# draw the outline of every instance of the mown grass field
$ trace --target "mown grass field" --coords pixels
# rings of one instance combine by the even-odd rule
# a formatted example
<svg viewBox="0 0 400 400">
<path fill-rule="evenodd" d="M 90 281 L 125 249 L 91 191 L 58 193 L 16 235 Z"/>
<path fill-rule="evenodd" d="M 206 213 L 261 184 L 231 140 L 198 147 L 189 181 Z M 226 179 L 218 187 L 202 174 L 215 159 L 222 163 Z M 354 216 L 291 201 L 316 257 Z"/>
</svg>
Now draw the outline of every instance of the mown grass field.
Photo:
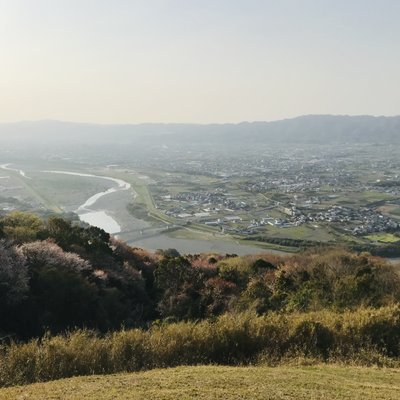
<svg viewBox="0 0 400 400">
<path fill-rule="evenodd" d="M 27 399 L 32 400 L 63 399 L 67 400 L 78 399 L 96 400 L 121 399 L 150 399 L 154 400 L 185 399 L 269 399 L 278 400 L 282 399 L 310 400 L 314 399 L 393 400 L 400 398 L 400 369 L 387 369 L 327 366 L 292 367 L 222 367 L 210 366 L 161 369 L 137 373 L 96 376 L 78 377 L 24 386 L 0 389 L 0 399 L 5 400 Z"/>
</svg>

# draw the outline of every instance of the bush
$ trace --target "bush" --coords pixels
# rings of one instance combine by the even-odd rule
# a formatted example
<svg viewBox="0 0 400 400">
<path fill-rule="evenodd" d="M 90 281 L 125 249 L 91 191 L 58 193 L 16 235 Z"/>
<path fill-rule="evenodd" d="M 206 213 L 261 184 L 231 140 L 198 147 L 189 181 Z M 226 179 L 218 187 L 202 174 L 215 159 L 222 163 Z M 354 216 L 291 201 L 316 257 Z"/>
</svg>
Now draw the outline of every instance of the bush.
<svg viewBox="0 0 400 400">
<path fill-rule="evenodd" d="M 43 223 L 39 217 L 35 215 L 30 213 L 26 213 L 18 211 L 15 211 L 2 218 L 1 222 L 2 230 L 7 238 L 11 239 L 17 243 L 23 243 L 29 241 L 35 240 L 43 229 Z"/>
<path fill-rule="evenodd" d="M 290 357 L 361 364 L 393 365 L 398 364 L 400 329 L 400 307 L 396 305 L 379 309 L 368 308 L 350 312 L 336 313 L 331 311 L 286 315 L 271 313 L 262 317 L 251 313 L 222 315 L 214 320 L 204 321 L 154 324 L 149 330 L 123 330 L 102 337 L 92 331 L 81 330 L 62 336 L 46 336 L 41 340 L 33 340 L 24 344 L 13 343 L 0 349 L 0 385 L 15 385 L 81 375 L 134 371 L 151 368 L 203 364 L 249 364 L 261 359 L 265 362 L 288 362 Z"/>
<path fill-rule="evenodd" d="M 325 360 L 332 349 L 334 342 L 334 334 L 328 327 L 324 326 L 321 322 L 317 322 L 308 320 L 302 320 L 298 325 L 294 327 L 294 330 L 289 339 L 291 346 L 302 354 L 306 356 L 321 357 Z"/>
</svg>

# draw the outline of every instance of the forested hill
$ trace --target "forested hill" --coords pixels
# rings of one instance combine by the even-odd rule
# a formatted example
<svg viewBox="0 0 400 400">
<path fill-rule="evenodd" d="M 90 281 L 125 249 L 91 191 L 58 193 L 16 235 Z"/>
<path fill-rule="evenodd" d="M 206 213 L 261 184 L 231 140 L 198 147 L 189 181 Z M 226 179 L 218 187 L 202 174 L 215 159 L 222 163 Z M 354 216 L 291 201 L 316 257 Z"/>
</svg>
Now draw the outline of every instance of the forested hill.
<svg viewBox="0 0 400 400">
<path fill-rule="evenodd" d="M 265 253 L 242 257 L 214 254 L 181 255 L 174 249 L 152 252 L 130 247 L 97 228 L 78 226 L 56 216 L 44 221 L 34 215 L 16 212 L 0 217 L 0 387 L 46 381 L 74 376 L 124 372 L 181 365 L 240 365 L 311 360 L 315 362 L 344 362 L 348 364 L 389 366 L 400 365 L 400 278 L 397 267 L 366 253 L 357 254 L 339 249 L 316 249 L 288 256 Z"/>
<path fill-rule="evenodd" d="M 395 267 L 378 258 L 363 254 L 359 255 L 341 250 L 316 250 L 285 257 L 267 253 L 243 257 L 214 254 L 179 255 L 176 250 L 151 252 L 129 246 L 95 227 L 84 228 L 56 216 L 44 221 L 31 214 L 16 212 L 0 217 L 0 337 L 38 337 L 48 330 L 55 333 L 78 327 L 87 327 L 103 331 L 142 326 L 156 320 L 197 320 L 216 317 L 228 312 L 252 310 L 262 315 L 272 311 L 281 312 L 353 309 L 363 306 L 380 307 L 400 300 L 400 279 Z"/>
<path fill-rule="evenodd" d="M 316 115 L 310 115 L 270 122 L 245 122 L 234 124 L 150 124 L 101 125 L 53 121 L 24 122 L 5 124 L 0 124 L 0 137 L 3 143 L 10 143 L 22 140 L 38 143 L 70 143 L 76 140 L 82 142 L 90 142 L 94 140 L 99 144 L 118 141 L 125 144 L 140 142 L 169 144 L 180 143 L 185 140 L 192 142 L 235 143 L 314 143 L 400 143 L 400 116 L 388 117 Z"/>
</svg>

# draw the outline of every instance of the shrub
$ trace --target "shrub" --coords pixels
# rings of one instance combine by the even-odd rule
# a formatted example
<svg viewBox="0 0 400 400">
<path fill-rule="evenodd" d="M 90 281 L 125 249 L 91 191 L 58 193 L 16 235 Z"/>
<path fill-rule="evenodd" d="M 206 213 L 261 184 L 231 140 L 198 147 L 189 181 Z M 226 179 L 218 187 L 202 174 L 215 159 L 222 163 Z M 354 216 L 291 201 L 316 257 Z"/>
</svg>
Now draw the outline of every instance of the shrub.
<svg viewBox="0 0 400 400">
<path fill-rule="evenodd" d="M 1 220 L 2 229 L 7 238 L 17 243 L 21 243 L 29 241 L 36 240 L 38 236 L 43 229 L 43 223 L 39 217 L 33 214 L 18 211 L 14 211 L 9 214 Z"/>
<path fill-rule="evenodd" d="M 396 305 L 377 309 L 368 308 L 342 313 L 327 311 L 287 315 L 272 313 L 262 316 L 249 313 L 223 315 L 213 320 L 204 321 L 154 324 L 149 330 L 124 330 L 103 336 L 87 330 L 81 330 L 61 336 L 46 335 L 41 341 L 36 339 L 24 344 L 13 343 L 0 349 L 0 385 L 15 385 L 79 375 L 132 371 L 151 368 L 215 363 L 232 365 L 253 363 L 260 359 L 266 362 L 288 362 L 291 357 L 309 359 L 360 364 L 394 365 L 398 362 L 399 344 L 400 307 Z"/>
<path fill-rule="evenodd" d="M 332 349 L 334 342 L 334 333 L 320 322 L 309 320 L 301 320 L 295 327 L 289 339 L 289 345 L 295 347 L 293 348 L 305 356 L 322 357 L 326 359 Z"/>
</svg>

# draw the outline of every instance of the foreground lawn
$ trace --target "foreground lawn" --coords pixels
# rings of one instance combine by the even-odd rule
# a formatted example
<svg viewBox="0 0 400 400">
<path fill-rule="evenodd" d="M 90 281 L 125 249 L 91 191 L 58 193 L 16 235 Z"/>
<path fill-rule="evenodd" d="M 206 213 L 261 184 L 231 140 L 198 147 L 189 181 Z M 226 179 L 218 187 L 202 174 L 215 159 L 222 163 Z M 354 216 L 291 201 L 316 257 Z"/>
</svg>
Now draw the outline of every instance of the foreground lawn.
<svg viewBox="0 0 400 400">
<path fill-rule="evenodd" d="M 180 399 L 264 399 L 277 400 L 281 399 L 312 400 L 346 399 L 357 400 L 400 399 L 400 369 L 383 369 L 329 366 L 297 367 L 228 367 L 202 366 L 200 367 L 182 367 L 167 369 L 161 369 L 137 373 L 79 377 L 4 389 L 0 389 L 0 399 L 14 400 L 23 399 L 80 399 L 98 400 L 113 399 Z"/>
</svg>

